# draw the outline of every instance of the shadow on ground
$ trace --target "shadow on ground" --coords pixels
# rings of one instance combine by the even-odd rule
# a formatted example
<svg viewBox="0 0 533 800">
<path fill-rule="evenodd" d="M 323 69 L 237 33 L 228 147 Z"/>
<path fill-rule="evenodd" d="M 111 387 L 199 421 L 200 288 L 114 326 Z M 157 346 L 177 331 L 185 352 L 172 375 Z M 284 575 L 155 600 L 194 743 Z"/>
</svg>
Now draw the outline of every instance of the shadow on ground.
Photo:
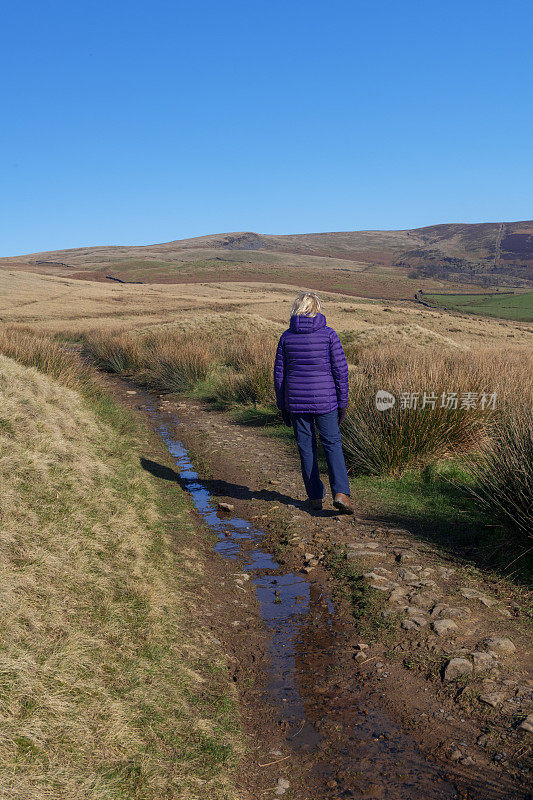
<svg viewBox="0 0 533 800">
<path fill-rule="evenodd" d="M 303 511 L 312 516 L 326 517 L 339 515 L 337 511 L 333 510 L 314 511 L 309 508 L 305 502 L 273 489 L 261 489 L 253 490 L 246 486 L 222 480 L 202 479 L 200 483 L 215 497 L 224 497 L 239 500 L 258 500 L 280 504 Z M 183 489 L 187 490 L 186 483 L 175 470 L 146 458 L 141 457 L 140 461 L 142 468 L 157 478 L 178 483 Z"/>
<path fill-rule="evenodd" d="M 414 514 L 405 509 L 392 509 L 372 515 L 383 527 L 396 527 L 408 529 L 416 538 L 429 543 L 455 558 L 479 568 L 501 574 L 517 583 L 531 585 L 533 570 L 530 552 L 511 537 L 503 524 L 496 520 L 488 522 L 476 507 L 466 489 L 443 478 L 439 478 L 421 487 L 428 501 L 425 508 L 418 508 Z"/>
</svg>

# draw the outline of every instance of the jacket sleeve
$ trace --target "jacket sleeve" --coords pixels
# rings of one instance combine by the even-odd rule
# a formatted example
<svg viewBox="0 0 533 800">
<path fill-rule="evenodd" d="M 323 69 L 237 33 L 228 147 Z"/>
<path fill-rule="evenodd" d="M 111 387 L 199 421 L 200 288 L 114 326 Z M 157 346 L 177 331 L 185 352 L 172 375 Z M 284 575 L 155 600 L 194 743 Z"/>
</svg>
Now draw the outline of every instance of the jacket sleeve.
<svg viewBox="0 0 533 800">
<path fill-rule="evenodd" d="M 334 380 L 339 408 L 345 408 L 348 404 L 348 367 L 345 355 L 339 338 L 336 332 L 332 331 L 330 338 L 330 355 L 331 367 Z"/>
<path fill-rule="evenodd" d="M 283 344 L 283 337 L 281 337 L 278 343 L 275 359 L 274 370 L 274 385 L 276 397 L 277 408 L 282 411 L 285 409 L 285 360 Z"/>
</svg>

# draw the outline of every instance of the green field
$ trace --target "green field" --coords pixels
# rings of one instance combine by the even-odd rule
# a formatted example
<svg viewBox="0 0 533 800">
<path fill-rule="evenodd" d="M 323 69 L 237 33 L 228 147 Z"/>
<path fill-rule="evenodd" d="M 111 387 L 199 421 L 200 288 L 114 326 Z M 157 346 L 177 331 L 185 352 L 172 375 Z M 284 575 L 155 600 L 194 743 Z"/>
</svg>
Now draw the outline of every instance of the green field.
<svg viewBox="0 0 533 800">
<path fill-rule="evenodd" d="M 460 294 L 436 293 L 423 294 L 423 299 L 437 307 L 455 311 L 529 322 L 533 321 L 533 291 L 509 294 L 499 293 Z"/>
</svg>

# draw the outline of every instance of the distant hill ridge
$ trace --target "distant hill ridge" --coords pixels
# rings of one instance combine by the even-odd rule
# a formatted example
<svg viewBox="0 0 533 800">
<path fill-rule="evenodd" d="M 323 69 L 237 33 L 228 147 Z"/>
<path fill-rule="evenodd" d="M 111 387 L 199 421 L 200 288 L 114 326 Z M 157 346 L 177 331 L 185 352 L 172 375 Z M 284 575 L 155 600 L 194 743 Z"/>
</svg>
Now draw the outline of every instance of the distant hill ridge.
<svg viewBox="0 0 533 800">
<path fill-rule="evenodd" d="M 114 271 L 117 276 L 123 277 L 123 272 L 136 273 L 125 277 L 141 277 L 148 282 L 160 280 L 166 266 L 166 280 L 181 280 L 183 276 L 216 270 L 268 270 L 277 267 L 301 268 L 308 265 L 321 270 L 343 267 L 359 270 L 385 268 L 415 277 L 485 285 L 529 286 L 533 279 L 533 221 L 471 224 L 444 224 L 407 230 L 385 231 L 357 231 L 278 235 L 268 235 L 245 231 L 216 234 L 144 246 L 109 246 L 68 249 L 0 259 L 0 268 L 28 269 L 59 274 L 89 272 L 91 277 L 101 277 L 104 272 Z"/>
</svg>

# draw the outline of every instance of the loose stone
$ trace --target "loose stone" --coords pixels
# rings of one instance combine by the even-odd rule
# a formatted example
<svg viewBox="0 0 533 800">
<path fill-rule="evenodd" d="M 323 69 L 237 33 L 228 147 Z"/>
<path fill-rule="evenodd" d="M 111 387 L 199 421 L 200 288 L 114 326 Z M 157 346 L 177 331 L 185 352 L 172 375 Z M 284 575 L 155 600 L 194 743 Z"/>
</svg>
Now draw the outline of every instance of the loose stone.
<svg viewBox="0 0 533 800">
<path fill-rule="evenodd" d="M 402 628 L 406 630 L 417 630 L 427 625 L 427 621 L 424 617 L 420 616 L 414 616 L 409 618 L 402 621 Z"/>
<path fill-rule="evenodd" d="M 436 595 L 434 594 L 423 591 L 424 592 L 413 593 L 409 595 L 409 599 L 412 604 L 428 609 L 433 606 L 434 606 L 438 599 Z"/>
<path fill-rule="evenodd" d="M 446 580 L 447 579 L 452 575 L 454 574 L 455 570 L 454 568 L 449 568 L 441 566 L 437 566 L 437 571 L 442 578 Z"/>
<path fill-rule="evenodd" d="M 424 578 L 426 578 L 434 572 L 434 568 L 424 568 L 426 569 L 422 569 L 419 573 L 419 577 Z"/>
<path fill-rule="evenodd" d="M 533 713 L 531 714 L 530 714 L 522 721 L 518 727 L 522 730 L 524 730 L 528 732 L 533 733 Z"/>
<path fill-rule="evenodd" d="M 395 557 L 398 562 L 403 563 L 410 561 L 414 559 L 416 555 L 413 551 L 405 550 L 406 551 L 397 549 L 392 551 Z"/>
<path fill-rule="evenodd" d="M 380 545 L 378 542 L 369 542 L 365 541 L 361 542 L 350 543 L 348 546 L 348 550 L 371 549 L 371 550 L 378 549 Z"/>
<path fill-rule="evenodd" d="M 406 581 L 417 581 L 418 579 L 417 575 L 413 572 L 409 570 L 403 568 L 398 571 L 398 576 L 401 580 Z"/>
<path fill-rule="evenodd" d="M 495 605 L 496 601 L 479 591 L 468 587 L 462 587 L 460 590 L 462 595 L 468 599 L 475 599 L 479 600 L 482 604 L 488 607 Z"/>
<path fill-rule="evenodd" d="M 498 613 L 499 613 L 506 618 L 512 618 L 512 614 L 511 613 L 508 609 L 503 608 L 499 608 L 497 609 Z"/>
<path fill-rule="evenodd" d="M 509 639 L 505 637 L 489 637 L 484 643 L 488 651 L 491 652 L 506 654 L 515 652 L 516 648 L 513 642 Z"/>
<path fill-rule="evenodd" d="M 504 696 L 504 692 L 493 692 L 491 693 L 481 694 L 479 697 L 480 701 L 492 707 L 496 707 L 502 703 Z"/>
<path fill-rule="evenodd" d="M 434 618 L 449 618 L 464 619 L 469 616 L 471 613 L 469 608 L 464 606 L 458 607 L 452 607 L 441 603 L 434 606 L 431 612 L 431 616 Z"/>
<path fill-rule="evenodd" d="M 370 586 L 381 591 L 390 591 L 397 588 L 398 584 L 392 580 L 388 580 L 384 575 L 379 573 L 392 574 L 384 568 L 376 568 L 375 571 L 364 573 L 365 578 L 370 581 Z"/>
<path fill-rule="evenodd" d="M 405 598 L 405 592 L 404 588 L 398 587 L 392 591 L 389 597 L 389 601 L 394 602 L 403 602 Z"/>
<path fill-rule="evenodd" d="M 356 551 L 349 551 L 347 554 L 347 561 L 354 561 L 360 558 L 370 558 L 368 557 L 380 558 L 380 559 L 386 556 L 385 552 L 374 550 L 367 550 L 359 549 Z"/>
<path fill-rule="evenodd" d="M 411 617 L 423 617 L 424 615 L 423 609 L 420 608 L 415 606 L 405 606 L 404 610 L 410 618 Z"/>
<path fill-rule="evenodd" d="M 370 587 L 381 591 L 390 591 L 396 588 L 399 585 L 392 581 L 386 580 L 382 580 L 384 581 L 370 583 Z"/>
<path fill-rule="evenodd" d="M 390 577 L 393 573 L 389 570 L 384 567 L 379 566 L 374 568 L 374 573 L 379 573 L 380 575 Z"/>
<path fill-rule="evenodd" d="M 290 786 L 290 782 L 286 779 L 282 778 L 278 778 L 276 787 L 275 791 L 277 795 L 283 795 L 287 790 Z"/>
<path fill-rule="evenodd" d="M 440 619 L 433 622 L 432 625 L 433 630 L 440 636 L 444 636 L 452 633 L 458 630 L 458 627 L 455 622 L 451 619 Z"/>
<path fill-rule="evenodd" d="M 474 651 L 471 655 L 473 659 L 473 668 L 475 673 L 483 672 L 494 668 L 496 664 L 494 657 L 490 653 Z"/>
<path fill-rule="evenodd" d="M 473 670 L 473 665 L 468 659 L 460 657 L 458 658 L 453 658 L 449 660 L 444 670 L 444 680 L 449 681 L 472 674 Z"/>
</svg>

